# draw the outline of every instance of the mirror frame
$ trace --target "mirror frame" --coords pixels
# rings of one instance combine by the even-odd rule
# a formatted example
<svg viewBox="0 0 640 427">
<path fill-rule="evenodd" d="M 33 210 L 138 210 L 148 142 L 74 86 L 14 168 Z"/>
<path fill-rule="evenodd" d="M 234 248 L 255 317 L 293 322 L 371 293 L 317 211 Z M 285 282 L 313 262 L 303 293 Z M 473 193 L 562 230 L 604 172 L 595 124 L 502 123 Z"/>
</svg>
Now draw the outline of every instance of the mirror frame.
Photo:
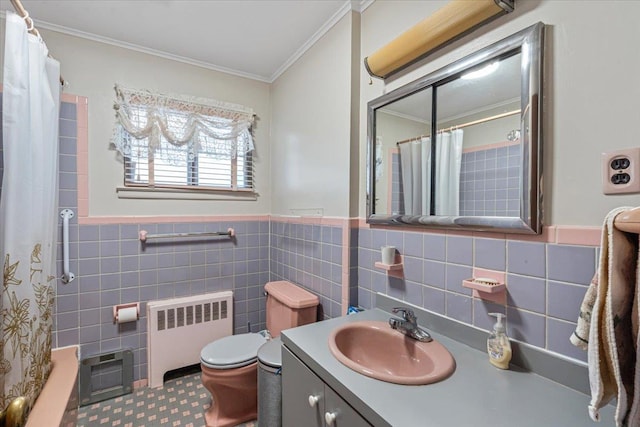
<svg viewBox="0 0 640 427">
<path fill-rule="evenodd" d="M 540 234 L 542 230 L 543 204 L 542 154 L 543 150 L 542 123 L 544 24 L 539 22 L 491 45 L 371 101 L 367 105 L 367 223 L 381 225 L 420 226 L 433 228 L 530 234 Z M 436 86 L 452 79 L 471 68 L 492 59 L 508 56 L 515 53 L 521 52 L 521 117 L 520 124 L 521 138 L 520 213 L 520 217 L 476 216 L 423 216 L 375 214 L 375 157 L 376 114 L 377 109 L 430 87 Z"/>
</svg>

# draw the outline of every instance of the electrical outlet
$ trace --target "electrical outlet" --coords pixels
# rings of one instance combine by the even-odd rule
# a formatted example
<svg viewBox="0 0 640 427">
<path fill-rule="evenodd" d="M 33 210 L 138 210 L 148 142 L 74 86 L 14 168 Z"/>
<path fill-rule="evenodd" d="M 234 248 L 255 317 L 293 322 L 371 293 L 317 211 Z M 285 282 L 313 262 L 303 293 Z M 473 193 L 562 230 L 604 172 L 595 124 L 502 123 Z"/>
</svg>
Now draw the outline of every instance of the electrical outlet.
<svg viewBox="0 0 640 427">
<path fill-rule="evenodd" d="M 603 194 L 636 193 L 640 192 L 640 147 L 636 147 L 602 154 L 602 176 Z"/>
</svg>

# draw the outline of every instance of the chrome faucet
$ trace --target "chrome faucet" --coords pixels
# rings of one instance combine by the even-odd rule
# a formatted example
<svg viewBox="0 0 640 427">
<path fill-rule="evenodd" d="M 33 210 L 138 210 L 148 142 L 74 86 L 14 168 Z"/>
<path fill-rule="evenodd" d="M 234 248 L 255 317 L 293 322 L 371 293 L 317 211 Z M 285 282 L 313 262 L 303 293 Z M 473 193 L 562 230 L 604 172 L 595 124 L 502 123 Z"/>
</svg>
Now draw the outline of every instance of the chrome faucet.
<svg viewBox="0 0 640 427">
<path fill-rule="evenodd" d="M 392 314 L 402 313 L 402 319 L 391 317 L 389 320 L 389 325 L 400 332 L 412 338 L 422 342 L 429 342 L 433 340 L 429 333 L 419 328 L 417 324 L 417 319 L 412 309 L 402 307 L 397 307 L 392 309 Z"/>
</svg>

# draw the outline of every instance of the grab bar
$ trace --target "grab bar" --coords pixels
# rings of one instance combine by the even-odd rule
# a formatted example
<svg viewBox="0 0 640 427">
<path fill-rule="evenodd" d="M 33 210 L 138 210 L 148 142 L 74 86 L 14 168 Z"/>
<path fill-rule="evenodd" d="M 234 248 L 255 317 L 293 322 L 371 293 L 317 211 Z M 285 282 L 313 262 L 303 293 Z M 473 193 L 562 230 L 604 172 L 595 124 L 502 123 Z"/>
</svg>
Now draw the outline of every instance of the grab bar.
<svg viewBox="0 0 640 427">
<path fill-rule="evenodd" d="M 60 214 L 63 220 L 63 274 L 61 279 L 64 284 L 69 283 L 75 279 L 75 275 L 69 271 L 69 220 L 74 217 L 74 212 L 69 209 L 63 209 Z"/>
<path fill-rule="evenodd" d="M 219 236 L 235 237 L 235 231 L 233 228 L 229 228 L 226 232 L 194 232 L 178 233 L 156 234 L 150 234 L 145 230 L 140 230 L 139 235 L 139 240 L 143 242 L 149 239 L 183 237 L 187 238 L 194 237 Z"/>
</svg>

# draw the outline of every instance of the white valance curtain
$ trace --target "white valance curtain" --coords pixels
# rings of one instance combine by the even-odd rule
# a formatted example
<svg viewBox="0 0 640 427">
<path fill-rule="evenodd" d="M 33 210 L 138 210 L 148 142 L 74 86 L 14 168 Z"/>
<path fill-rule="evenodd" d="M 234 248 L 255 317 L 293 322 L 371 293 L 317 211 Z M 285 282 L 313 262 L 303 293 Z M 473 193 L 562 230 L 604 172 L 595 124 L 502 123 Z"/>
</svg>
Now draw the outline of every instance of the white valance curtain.
<svg viewBox="0 0 640 427">
<path fill-rule="evenodd" d="M 172 163 L 195 160 L 198 152 L 217 156 L 221 158 L 235 158 L 238 153 L 246 153 L 252 151 L 254 147 L 251 129 L 254 119 L 253 110 L 242 106 L 198 97 L 171 96 L 147 91 L 130 89 L 115 85 L 116 99 L 114 106 L 116 113 L 116 120 L 112 143 L 123 156 L 128 157 L 133 154 L 138 157 L 159 157 Z"/>
</svg>

